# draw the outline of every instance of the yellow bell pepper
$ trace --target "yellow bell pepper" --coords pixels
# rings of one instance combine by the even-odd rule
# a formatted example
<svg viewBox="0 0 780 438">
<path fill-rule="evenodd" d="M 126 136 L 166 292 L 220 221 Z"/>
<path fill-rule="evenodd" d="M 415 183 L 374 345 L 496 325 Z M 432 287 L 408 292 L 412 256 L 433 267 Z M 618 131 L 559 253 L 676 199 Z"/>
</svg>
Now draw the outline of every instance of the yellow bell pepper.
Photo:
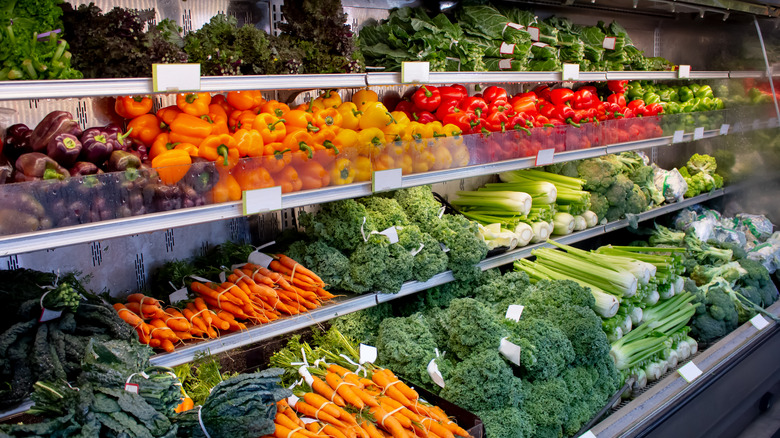
<svg viewBox="0 0 780 438">
<path fill-rule="evenodd" d="M 394 111 L 390 113 L 398 125 L 399 124 L 409 124 L 411 121 L 408 116 L 404 112 L 400 111 Z"/>
<path fill-rule="evenodd" d="M 383 150 L 385 146 L 385 133 L 380 129 L 375 127 L 361 130 L 358 134 L 358 142 L 357 149 L 359 154 L 366 156 L 371 156 Z"/>
<path fill-rule="evenodd" d="M 403 169 L 401 173 L 405 175 L 413 173 L 413 159 L 409 153 L 404 153 L 395 158 L 395 167 Z"/>
<path fill-rule="evenodd" d="M 342 104 L 342 100 L 340 96 L 336 90 L 325 90 L 315 101 L 321 102 L 324 108 L 336 108 Z"/>
<path fill-rule="evenodd" d="M 363 114 L 359 121 L 358 125 L 360 129 L 377 128 L 382 128 L 395 122 L 391 114 L 383 104 L 379 102 L 374 102 L 365 106 L 363 110 Z"/>
<path fill-rule="evenodd" d="M 358 110 L 355 104 L 351 102 L 343 102 L 337 109 L 342 117 L 342 122 L 341 127 L 345 129 L 350 129 L 354 130 L 358 129 L 359 125 L 359 121 L 362 116 L 362 112 Z"/>
<path fill-rule="evenodd" d="M 378 101 L 378 97 L 377 93 L 371 90 L 367 89 L 362 89 L 355 93 L 354 93 L 351 100 L 357 107 L 358 111 L 363 111 L 364 107 L 369 104 Z"/>
<path fill-rule="evenodd" d="M 359 156 L 354 159 L 353 163 L 353 167 L 355 171 L 355 176 L 354 181 L 359 182 L 370 181 L 372 177 L 373 166 L 370 158 L 363 156 Z"/>
<path fill-rule="evenodd" d="M 435 158 L 435 161 L 433 165 L 433 170 L 439 170 L 448 169 L 452 167 L 453 159 L 449 149 L 443 145 L 439 145 L 433 149 L 433 154 Z"/>
<path fill-rule="evenodd" d="M 152 167 L 156 169 L 159 177 L 162 182 L 168 185 L 174 185 L 183 178 L 189 170 L 192 160 L 189 154 L 183 150 L 172 149 L 159 153 L 152 161 Z"/>
<path fill-rule="evenodd" d="M 450 148 L 452 159 L 452 168 L 468 166 L 470 159 L 470 154 L 468 148 L 465 144 L 461 143 Z"/>
<path fill-rule="evenodd" d="M 408 131 L 408 124 L 395 123 L 391 123 L 391 124 L 381 128 L 385 135 L 385 139 L 387 143 L 398 141 L 407 141 L 411 139 L 411 135 Z"/>
<path fill-rule="evenodd" d="M 343 185 L 352 183 L 355 180 L 356 174 L 352 161 L 346 158 L 340 158 L 335 161 L 330 169 L 331 183 L 335 185 Z"/>
</svg>

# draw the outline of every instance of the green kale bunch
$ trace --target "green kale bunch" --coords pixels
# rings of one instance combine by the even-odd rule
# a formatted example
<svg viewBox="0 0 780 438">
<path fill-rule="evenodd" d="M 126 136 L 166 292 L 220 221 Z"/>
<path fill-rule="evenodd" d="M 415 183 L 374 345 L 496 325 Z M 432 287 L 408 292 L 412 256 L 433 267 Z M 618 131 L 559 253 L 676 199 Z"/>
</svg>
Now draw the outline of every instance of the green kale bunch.
<svg viewBox="0 0 780 438">
<path fill-rule="evenodd" d="M 411 382 L 431 388 L 433 383 L 426 370 L 428 363 L 436 357 L 435 351 L 437 347 L 435 340 L 428 327 L 428 323 L 423 315 L 418 313 L 404 318 L 386 318 L 380 325 L 375 344 L 378 350 L 377 363 L 387 367 Z"/>
</svg>

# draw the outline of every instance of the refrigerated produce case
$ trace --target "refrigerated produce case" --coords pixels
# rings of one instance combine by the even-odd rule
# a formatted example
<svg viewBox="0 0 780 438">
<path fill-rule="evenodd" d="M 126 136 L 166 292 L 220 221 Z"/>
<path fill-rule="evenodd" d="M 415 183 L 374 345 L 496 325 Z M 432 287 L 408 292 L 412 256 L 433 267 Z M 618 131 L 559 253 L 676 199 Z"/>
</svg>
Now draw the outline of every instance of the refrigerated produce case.
<svg viewBox="0 0 780 438">
<path fill-rule="evenodd" d="M 167 260 L 188 258 L 226 240 L 261 244 L 272 240 L 281 231 L 298 227 L 298 215 L 326 202 L 370 195 L 375 189 L 369 181 L 281 195 L 281 207 L 269 212 L 247 215 L 245 202 L 235 201 L 138 215 L 0 236 L 0 266 L 4 269 L 75 270 L 91 276 L 87 286 L 97 290 L 107 287 L 115 297 L 147 289 L 151 272 Z M 537 16 L 562 15 L 581 25 L 616 18 L 627 29 L 635 44 L 650 56 L 661 56 L 692 68 L 688 79 L 676 71 L 652 72 L 580 72 L 579 82 L 612 80 L 703 81 L 716 85 L 740 85 L 744 80 L 769 81 L 779 60 L 778 6 L 771 3 L 685 1 L 573 1 L 559 2 L 517 2 L 512 5 L 532 8 Z M 604 134 L 594 146 L 582 148 L 580 138 L 589 133 L 569 127 L 552 133 L 556 163 L 627 151 L 642 151 L 663 168 L 681 166 L 694 152 L 732 151 L 748 177 L 736 184 L 636 215 L 555 239 L 562 243 L 589 242 L 629 228 L 634 220 L 642 223 L 696 204 L 721 202 L 727 212 L 765 213 L 776 224 L 780 217 L 777 204 L 780 150 L 770 148 L 762 141 L 777 136 L 780 114 L 776 100 L 765 106 L 736 106 L 712 113 L 718 121 L 711 125 L 676 123 L 673 115 L 659 117 L 660 135 L 621 142 Z M 758 402 L 780 383 L 773 352 L 777 351 L 778 323 L 759 330 L 747 323 L 693 359 L 705 374 L 688 384 L 675 372 L 589 428 L 595 436 L 666 436 L 671 433 L 689 436 L 729 436 L 758 414 Z M 0 82 L 0 127 L 17 123 L 34 124 L 54 109 L 70 110 L 84 127 L 113 122 L 113 96 L 153 93 L 151 78 L 18 82 Z M 406 282 L 398 294 L 373 293 L 343 296 L 316 310 L 212 340 L 192 344 L 152 357 L 154 365 L 173 366 L 191 361 L 201 351 L 241 355 L 244 348 L 344 315 L 453 281 L 453 274 L 448 270 L 424 282 Z M 370 71 L 366 73 L 314 75 L 202 77 L 200 90 L 215 93 L 237 90 L 262 90 L 264 97 L 299 103 L 314 99 L 322 89 L 336 89 L 345 97 L 368 85 L 382 96 L 408 92 L 414 85 L 402 83 L 400 73 Z M 156 10 L 156 19 L 170 18 L 189 30 L 196 29 L 222 11 L 274 33 L 282 17 L 279 2 L 210 1 L 183 3 L 117 0 L 96 3 L 105 10 L 114 5 Z M 433 184 L 436 191 L 445 195 L 479 186 L 503 171 L 536 167 L 538 156 L 518 156 L 498 162 L 477 159 L 484 141 L 476 135 L 466 139 L 474 159 L 466 166 L 404 175 L 395 188 Z M 431 72 L 428 84 L 464 83 L 473 91 L 481 85 L 500 84 L 514 91 L 528 90 L 540 83 L 563 83 L 561 72 Z M 366 2 L 342 1 L 349 22 L 357 32 L 372 19 L 383 19 L 397 2 Z M 478 263 L 481 270 L 494 269 L 530 255 L 532 250 L 548 244 L 536 244 L 493 256 Z M 451 7 L 450 2 L 405 2 L 403 6 Z M 172 102 L 173 94 L 155 93 L 156 109 Z M 71 202 L 77 194 L 66 190 L 56 195 Z M 779 315 L 778 304 L 768 310 Z M 0 187 L 7 195 L 12 187 Z M 711 428 L 700 427 L 705 420 Z"/>
</svg>

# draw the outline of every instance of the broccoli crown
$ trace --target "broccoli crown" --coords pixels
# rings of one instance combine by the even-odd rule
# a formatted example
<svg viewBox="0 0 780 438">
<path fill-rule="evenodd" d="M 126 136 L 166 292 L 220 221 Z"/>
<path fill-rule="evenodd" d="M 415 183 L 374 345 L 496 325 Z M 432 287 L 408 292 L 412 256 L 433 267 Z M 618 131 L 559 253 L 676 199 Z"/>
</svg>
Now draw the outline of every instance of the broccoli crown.
<svg viewBox="0 0 780 438">
<path fill-rule="evenodd" d="M 473 412 L 489 410 L 496 410 L 516 406 L 522 401 L 522 381 L 514 376 L 512 369 L 503 359 L 496 348 L 479 352 L 457 364 L 440 395 L 443 398 Z"/>
<path fill-rule="evenodd" d="M 516 438 L 530 438 L 534 436 L 535 432 L 535 428 L 528 413 L 525 412 L 514 406 L 497 409 L 493 409 L 475 412 L 484 424 L 486 431 L 487 437 Z"/>
<path fill-rule="evenodd" d="M 504 317 L 508 306 L 512 304 L 520 304 L 520 298 L 526 290 L 530 288 L 530 282 L 525 272 L 509 271 L 503 275 L 489 279 L 485 283 L 473 290 L 474 297 L 490 308 L 494 315 L 500 318 Z"/>
<path fill-rule="evenodd" d="M 699 263 L 708 264 L 722 264 L 730 262 L 733 257 L 733 252 L 729 249 L 722 249 L 703 242 L 697 238 L 692 227 L 690 227 L 685 238 L 684 243 L 688 250 L 685 255 L 694 257 Z"/>
<path fill-rule="evenodd" d="M 374 235 L 366 242 L 360 243 L 350 257 L 350 276 L 353 286 L 351 290 L 357 293 L 363 293 L 376 290 L 386 293 L 397 293 L 408 278 L 414 263 L 413 256 L 401 246 L 396 244 L 390 244 L 386 238 Z"/>
<path fill-rule="evenodd" d="M 719 277 L 723 278 L 729 281 L 735 281 L 748 272 L 741 267 L 740 263 L 736 262 L 730 262 L 722 265 L 697 265 L 690 274 L 690 278 L 694 280 L 699 285 L 704 285 L 711 282 L 714 278 Z"/>
<path fill-rule="evenodd" d="M 428 327 L 428 323 L 422 314 L 418 313 L 404 318 L 388 318 L 381 322 L 376 339 L 376 345 L 378 352 L 378 363 L 405 377 L 409 381 L 429 387 L 433 384 L 426 370 L 428 364 L 435 356 L 435 350 L 437 346 L 435 340 Z"/>
<path fill-rule="evenodd" d="M 392 315 L 392 305 L 389 303 L 383 303 L 376 306 L 336 318 L 330 321 L 332 327 L 336 328 L 342 334 L 347 337 L 366 344 L 375 345 L 375 339 L 379 329 L 380 323 Z"/>
<path fill-rule="evenodd" d="M 626 213 L 631 214 L 638 214 L 648 209 L 649 202 L 648 198 L 642 190 L 637 184 L 633 184 L 632 188 L 628 195 L 625 205 Z"/>
<path fill-rule="evenodd" d="M 654 182 L 653 178 L 654 172 L 652 167 L 643 165 L 629 173 L 629 177 L 633 182 L 641 187 L 649 187 L 651 184 L 654 188 Z"/>
<path fill-rule="evenodd" d="M 609 203 L 606 197 L 600 193 L 591 192 L 591 204 L 590 209 L 597 215 L 600 220 L 606 217 L 609 207 Z"/>
<path fill-rule="evenodd" d="M 706 242 L 711 246 L 719 248 L 723 250 L 730 250 L 732 253 L 732 260 L 738 260 L 744 259 L 747 257 L 747 253 L 743 247 L 737 242 L 723 242 L 715 240 L 710 240 Z"/>
<path fill-rule="evenodd" d="M 717 163 L 714 157 L 709 155 L 694 153 L 686 164 L 686 167 L 691 176 L 699 173 L 712 174 L 717 170 Z"/>
<path fill-rule="evenodd" d="M 570 305 L 591 308 L 595 307 L 595 300 L 590 290 L 581 286 L 576 282 L 569 280 L 562 280 L 556 281 L 542 280 L 534 284 L 533 287 L 528 288 L 522 298 L 521 303 L 528 306 L 550 306 L 554 307 L 566 305 Z"/>
<path fill-rule="evenodd" d="M 545 167 L 544 171 L 570 177 L 579 178 L 579 170 L 578 172 L 579 163 L 576 161 L 569 161 L 561 163 L 556 163 Z"/>
<path fill-rule="evenodd" d="M 553 437 L 562 437 L 562 426 L 567 420 L 569 407 L 573 396 L 562 379 L 550 379 L 548 380 L 539 380 L 532 382 L 523 382 L 523 401 L 521 407 L 529 416 L 536 429 L 536 436 Z"/>
<path fill-rule="evenodd" d="M 320 211 L 315 214 L 304 212 L 299 217 L 300 224 L 306 229 L 306 233 L 314 240 L 320 240 L 330 246 L 343 251 L 351 251 L 358 247 L 363 241 L 362 228 L 366 235 L 377 229 L 374 222 L 365 206 L 352 199 L 323 204 Z"/>
<path fill-rule="evenodd" d="M 574 364 L 592 364 L 602 356 L 608 355 L 611 347 L 602 328 L 602 320 L 591 308 L 563 303 L 556 306 L 546 305 L 528 305 L 522 314 L 540 318 L 545 318 L 556 324 L 567 337 L 572 344 L 575 354 Z"/>
<path fill-rule="evenodd" d="M 583 160 L 578 164 L 577 168 L 578 176 L 585 181 L 583 188 L 588 191 L 600 193 L 605 193 L 609 187 L 615 183 L 616 177 L 621 171 L 621 164 L 600 157 Z"/>
<path fill-rule="evenodd" d="M 409 220 L 404 210 L 401 206 L 395 199 L 378 196 L 371 196 L 358 199 L 358 202 L 363 205 L 371 216 L 377 229 L 384 230 L 393 226 L 403 226 L 409 224 Z"/>
<path fill-rule="evenodd" d="M 615 181 L 603 192 L 611 206 L 621 206 L 625 204 L 635 184 L 624 174 L 620 174 L 615 177 Z"/>
<path fill-rule="evenodd" d="M 709 343 L 721 337 L 734 330 L 738 326 L 739 314 L 737 307 L 726 289 L 730 286 L 722 281 L 706 284 L 700 288 L 701 293 L 696 297 L 700 300 L 697 314 L 693 318 L 691 324 L 691 336 L 702 342 Z M 701 313 L 702 305 L 705 312 Z"/>
<path fill-rule="evenodd" d="M 417 186 L 410 188 L 404 189 L 394 192 L 393 197 L 404 210 L 409 220 L 420 225 L 423 229 L 435 219 L 437 219 L 441 205 L 433 196 L 431 186 Z"/>
<path fill-rule="evenodd" d="M 426 281 L 438 273 L 446 271 L 448 263 L 448 259 L 447 255 L 440 246 L 438 241 L 429 234 L 423 233 L 417 225 L 407 225 L 398 228 L 399 243 L 408 251 L 415 252 L 413 269 L 412 271 L 413 279 L 419 281 Z"/>
<path fill-rule="evenodd" d="M 686 236 L 686 232 L 675 231 L 662 225 L 655 223 L 655 228 L 648 240 L 651 245 L 655 246 L 663 244 L 672 245 L 682 245 L 683 242 Z"/>
<path fill-rule="evenodd" d="M 450 307 L 446 309 L 446 324 L 445 328 L 447 335 L 446 351 L 453 353 L 461 359 L 465 359 L 474 354 L 484 350 L 492 350 L 497 351 L 501 340 L 505 335 L 506 331 L 489 309 L 480 302 L 472 298 L 461 298 L 452 300 Z"/>
<path fill-rule="evenodd" d="M 523 317 L 517 322 L 510 320 L 504 320 L 510 334 L 508 340 L 521 347 L 520 360 L 524 378 L 531 380 L 555 378 L 574 360 L 575 354 L 571 343 L 564 333 L 553 323 L 544 319 L 529 317 Z"/>
<path fill-rule="evenodd" d="M 736 285 L 742 295 L 748 298 L 755 304 L 762 307 L 767 307 L 774 303 L 778 298 L 777 290 L 771 280 L 770 274 L 764 265 L 758 261 L 745 258 L 738 260 L 739 265 L 747 272 L 737 280 Z"/>
<path fill-rule="evenodd" d="M 291 245 L 286 252 L 287 255 L 317 273 L 323 280 L 326 284 L 326 288 L 345 289 L 343 283 L 346 278 L 349 282 L 350 263 L 348 258 L 343 253 L 320 240 L 309 241 L 299 240 Z"/>
</svg>

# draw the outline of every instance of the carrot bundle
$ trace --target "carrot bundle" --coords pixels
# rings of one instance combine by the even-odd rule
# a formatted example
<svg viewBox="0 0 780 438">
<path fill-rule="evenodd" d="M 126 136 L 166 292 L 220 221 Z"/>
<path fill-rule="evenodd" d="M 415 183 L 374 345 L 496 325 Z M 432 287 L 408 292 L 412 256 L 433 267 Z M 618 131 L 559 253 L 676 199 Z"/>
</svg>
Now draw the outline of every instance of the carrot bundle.
<svg viewBox="0 0 780 438">
<path fill-rule="evenodd" d="M 124 304 L 117 303 L 114 307 L 120 317 L 137 331 L 140 341 L 156 348 L 173 351 L 175 345 L 185 340 L 215 338 L 224 333 L 247 330 L 247 324 L 255 325 L 268 323 L 287 315 L 295 315 L 315 309 L 335 296 L 324 290 L 325 283 L 316 274 L 285 255 L 277 254 L 268 268 L 248 263 L 227 273 L 225 281 L 221 283 L 194 281 L 190 287 L 196 298 L 182 308 L 170 307 L 164 308 L 162 301 L 137 293 L 129 295 Z"/>
</svg>

